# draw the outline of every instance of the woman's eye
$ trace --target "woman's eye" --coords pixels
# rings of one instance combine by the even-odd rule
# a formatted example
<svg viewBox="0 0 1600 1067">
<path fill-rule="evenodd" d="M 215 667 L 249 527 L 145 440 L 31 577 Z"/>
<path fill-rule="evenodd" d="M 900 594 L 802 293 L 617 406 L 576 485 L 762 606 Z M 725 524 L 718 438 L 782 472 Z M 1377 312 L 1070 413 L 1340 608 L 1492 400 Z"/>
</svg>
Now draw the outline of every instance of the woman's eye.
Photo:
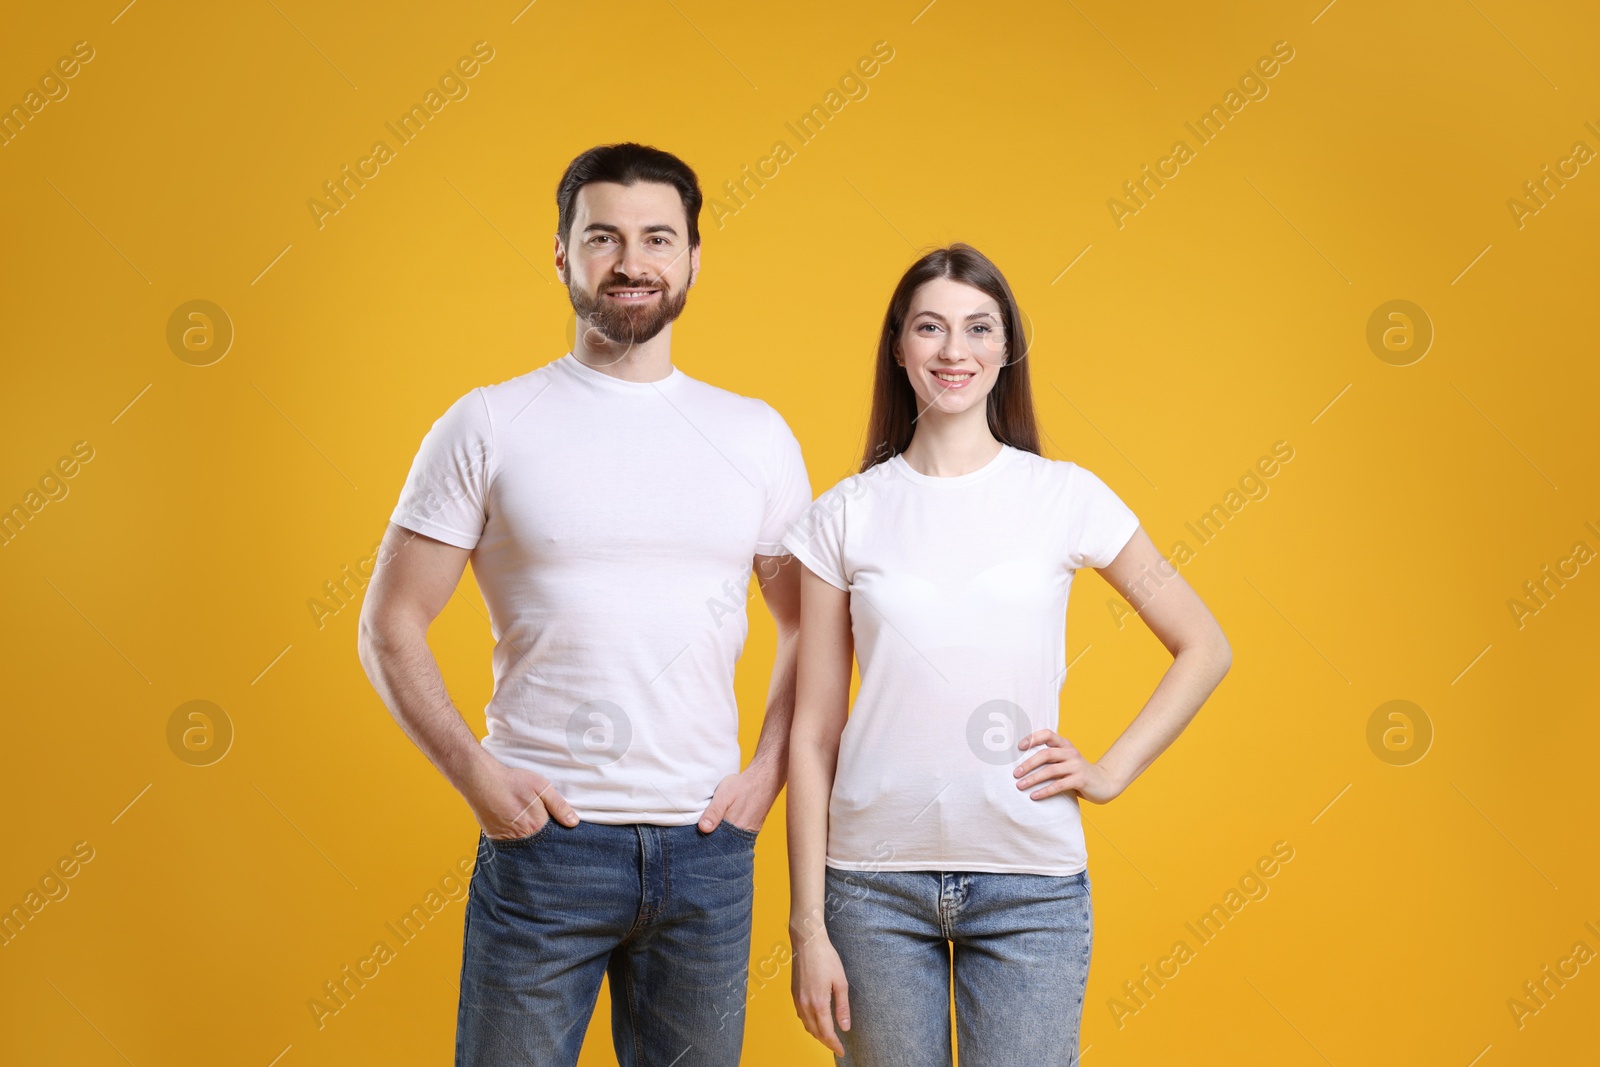
<svg viewBox="0 0 1600 1067">
<path fill-rule="evenodd" d="M 976 324 L 973 328 L 974 330 L 985 334 L 993 331 L 990 326 L 983 324 Z"/>
</svg>

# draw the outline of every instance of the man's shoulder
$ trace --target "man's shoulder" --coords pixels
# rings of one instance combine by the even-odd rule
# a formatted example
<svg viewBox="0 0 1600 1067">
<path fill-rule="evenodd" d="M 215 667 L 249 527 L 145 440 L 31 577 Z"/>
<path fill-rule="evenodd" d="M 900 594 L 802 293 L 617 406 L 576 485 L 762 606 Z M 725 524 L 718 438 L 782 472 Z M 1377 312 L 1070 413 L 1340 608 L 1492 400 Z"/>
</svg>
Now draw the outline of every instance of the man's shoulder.
<svg viewBox="0 0 1600 1067">
<path fill-rule="evenodd" d="M 731 428 L 747 429 L 764 434 L 770 433 L 775 425 L 780 424 L 787 428 L 785 420 L 767 401 L 718 386 L 684 373 L 679 370 L 683 377 L 681 394 L 685 399 L 714 416 Z"/>
</svg>

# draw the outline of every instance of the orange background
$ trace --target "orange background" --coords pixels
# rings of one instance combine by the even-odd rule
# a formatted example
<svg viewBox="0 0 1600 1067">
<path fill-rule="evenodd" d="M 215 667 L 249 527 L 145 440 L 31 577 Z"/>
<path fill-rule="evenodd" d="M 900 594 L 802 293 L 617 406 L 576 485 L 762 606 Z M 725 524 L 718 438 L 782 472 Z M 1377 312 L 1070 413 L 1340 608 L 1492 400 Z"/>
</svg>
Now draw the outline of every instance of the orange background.
<svg viewBox="0 0 1600 1067">
<path fill-rule="evenodd" d="M 452 1049 L 463 908 L 453 901 L 320 1029 L 306 1005 L 474 849 L 471 813 L 393 723 L 356 663 L 354 602 L 318 625 L 306 603 L 372 552 L 424 431 L 454 398 L 562 355 L 571 311 L 550 264 L 556 179 L 577 152 L 628 138 L 673 150 L 698 170 L 709 199 L 786 140 L 792 157 L 740 208 L 703 214 L 704 274 L 675 333 L 674 360 L 690 375 L 773 402 L 797 433 L 819 492 L 850 471 L 861 444 L 874 336 L 894 280 L 922 248 L 965 239 L 1002 266 L 1033 322 L 1036 395 L 1053 457 L 1079 461 L 1119 491 L 1163 549 L 1184 538 L 1196 554 L 1182 567 L 1233 641 L 1234 670 L 1182 739 L 1113 805 L 1086 809 L 1097 926 L 1082 1036 L 1089 1064 L 1554 1064 L 1594 1056 L 1600 967 L 1589 961 L 1520 1026 L 1507 1001 L 1599 934 L 1600 870 L 1594 846 L 1596 566 L 1587 559 L 1521 624 L 1507 603 L 1582 543 L 1600 550 L 1591 332 L 1600 177 L 1584 164 L 1535 214 L 1507 204 L 1581 142 L 1600 149 L 1595 12 L 1583 5 L 1194 5 L 833 3 L 790 9 L 691 0 L 604 7 L 560 2 L 340 8 L 288 0 L 236 6 L 110 2 L 12 10 L 0 40 L 0 103 L 19 103 L 79 40 L 94 53 L 1 149 L 5 419 L 0 420 L 0 507 L 63 488 L 0 547 L 5 718 L 0 908 L 21 904 L 81 841 L 92 855 L 0 950 L 0 1061 L 31 1064 L 446 1063 Z M 1086 574 L 1071 607 L 1064 733 L 1097 755 L 1137 711 L 1169 659 L 1143 626 L 1114 618 L 1110 588 Z M 787 894 L 781 800 L 759 843 L 747 1062 L 829 1063 L 795 1020 L 783 965 Z M 321 228 L 307 205 L 480 40 L 494 57 Z M 490 690 L 488 623 L 469 579 L 431 635 L 452 693 L 477 731 Z M 214 302 L 236 334 L 220 361 L 194 367 L 166 339 L 172 313 L 191 299 Z M 1185 930 L 1281 840 L 1295 853 L 1209 945 Z M 220 761 L 186 764 L 167 724 L 192 699 L 220 706 L 234 737 Z M 1207 545 L 1185 532 L 1280 440 L 1295 454 Z M 1281 40 L 1294 52 L 1210 144 L 1186 130 Z M 894 53 L 805 145 L 786 130 L 882 40 Z M 753 748 L 774 636 L 756 599 L 738 688 Z M 1390 300 L 1412 301 L 1435 333 L 1428 351 L 1368 345 L 1368 318 Z M 1411 701 L 1433 730 L 1426 752 L 1368 742 L 1369 719 L 1389 700 Z M 1120 227 L 1107 203 L 1182 138 L 1194 156 Z M 1195 956 L 1133 1013 L 1109 1003 L 1183 938 Z M 607 1001 L 602 1000 L 582 1062 L 611 1063 Z M 47 476 L 79 441 L 93 453 L 59 484 Z"/>
</svg>

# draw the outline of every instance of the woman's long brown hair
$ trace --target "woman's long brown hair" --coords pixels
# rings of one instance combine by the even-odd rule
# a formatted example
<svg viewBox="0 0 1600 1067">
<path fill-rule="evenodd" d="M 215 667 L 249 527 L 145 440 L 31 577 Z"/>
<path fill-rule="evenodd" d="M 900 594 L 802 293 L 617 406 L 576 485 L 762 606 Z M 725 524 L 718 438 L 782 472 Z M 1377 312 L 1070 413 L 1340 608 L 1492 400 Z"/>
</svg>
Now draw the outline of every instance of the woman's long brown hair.
<svg viewBox="0 0 1600 1067">
<path fill-rule="evenodd" d="M 1000 269 L 972 246 L 959 242 L 924 255 L 907 269 L 893 292 L 880 335 L 874 381 L 872 407 L 861 468 L 862 472 L 904 451 L 912 440 L 919 403 L 904 368 L 895 361 L 894 345 L 904 327 L 913 296 L 921 284 L 937 278 L 947 278 L 972 286 L 992 297 L 999 307 L 1007 344 L 1007 360 L 986 400 L 989 430 L 1001 443 L 1036 454 L 1041 454 L 1026 357 L 1028 344 L 1021 312 Z"/>
</svg>

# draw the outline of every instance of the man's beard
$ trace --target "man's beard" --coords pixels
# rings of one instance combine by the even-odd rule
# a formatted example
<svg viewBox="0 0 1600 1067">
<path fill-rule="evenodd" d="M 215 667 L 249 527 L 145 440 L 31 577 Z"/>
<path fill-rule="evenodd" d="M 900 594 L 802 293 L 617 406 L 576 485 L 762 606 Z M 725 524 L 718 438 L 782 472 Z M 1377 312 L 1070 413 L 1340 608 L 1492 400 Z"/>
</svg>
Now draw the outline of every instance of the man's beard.
<svg viewBox="0 0 1600 1067">
<path fill-rule="evenodd" d="M 665 283 L 638 282 L 620 284 L 608 283 L 598 296 L 592 297 L 573 283 L 568 284 L 569 298 L 580 324 L 580 337 L 584 328 L 595 330 L 609 343 L 631 347 L 651 340 L 680 315 L 686 305 L 687 287 L 674 293 Z M 632 288 L 658 288 L 662 293 L 652 305 L 638 308 L 607 298 L 604 292 Z"/>
</svg>

